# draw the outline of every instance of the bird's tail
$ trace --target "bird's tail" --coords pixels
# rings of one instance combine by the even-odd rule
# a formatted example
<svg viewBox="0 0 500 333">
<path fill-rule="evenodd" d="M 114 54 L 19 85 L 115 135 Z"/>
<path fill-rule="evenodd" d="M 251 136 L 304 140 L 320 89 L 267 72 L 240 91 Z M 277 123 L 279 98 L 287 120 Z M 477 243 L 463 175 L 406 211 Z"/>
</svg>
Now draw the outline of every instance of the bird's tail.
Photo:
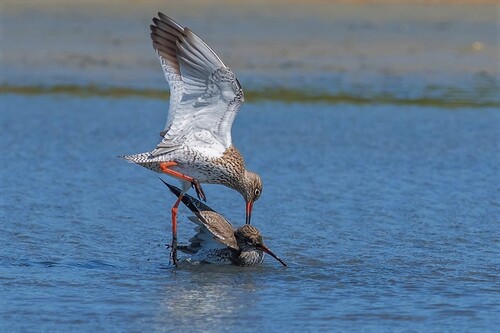
<svg viewBox="0 0 500 333">
<path fill-rule="evenodd" d="M 145 153 L 143 153 L 131 155 L 127 155 L 119 156 L 121 158 L 133 163 L 141 164 L 142 163 L 151 162 L 151 157 L 152 157 L 151 153 L 147 152 Z"/>
<path fill-rule="evenodd" d="M 139 154 L 119 156 L 121 158 L 131 163 L 134 163 L 142 166 L 146 168 L 159 173 L 161 172 L 159 167 L 160 163 L 162 160 L 159 158 L 154 156 L 149 152 L 145 152 L 147 153 L 139 153 Z"/>
</svg>

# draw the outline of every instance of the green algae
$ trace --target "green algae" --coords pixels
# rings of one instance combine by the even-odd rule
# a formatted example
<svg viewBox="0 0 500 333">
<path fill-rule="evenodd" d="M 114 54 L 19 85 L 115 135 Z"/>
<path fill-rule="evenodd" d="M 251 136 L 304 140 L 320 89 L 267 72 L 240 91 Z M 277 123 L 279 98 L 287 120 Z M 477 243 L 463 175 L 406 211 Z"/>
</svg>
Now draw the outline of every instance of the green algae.
<svg viewBox="0 0 500 333">
<path fill-rule="evenodd" d="M 430 97 L 404 98 L 388 94 L 371 95 L 367 97 L 342 92 L 336 93 L 301 90 L 292 88 L 267 88 L 269 89 L 245 90 L 245 100 L 250 102 L 273 101 L 287 103 L 313 103 L 336 104 L 353 104 L 357 105 L 378 104 L 404 105 L 427 106 L 449 108 L 472 107 L 500 107 L 500 102 L 474 98 L 456 91 L 451 94 L 444 94 L 440 97 Z M 126 98 L 135 97 L 151 99 L 161 99 L 166 100 L 170 97 L 168 91 L 157 89 L 143 89 L 124 87 L 101 87 L 94 85 L 57 85 L 45 87 L 41 86 L 4 85 L 0 85 L 0 94 L 16 94 L 29 96 L 38 95 L 49 95 L 54 94 L 67 95 L 84 98 L 96 97 L 111 98 Z"/>
</svg>

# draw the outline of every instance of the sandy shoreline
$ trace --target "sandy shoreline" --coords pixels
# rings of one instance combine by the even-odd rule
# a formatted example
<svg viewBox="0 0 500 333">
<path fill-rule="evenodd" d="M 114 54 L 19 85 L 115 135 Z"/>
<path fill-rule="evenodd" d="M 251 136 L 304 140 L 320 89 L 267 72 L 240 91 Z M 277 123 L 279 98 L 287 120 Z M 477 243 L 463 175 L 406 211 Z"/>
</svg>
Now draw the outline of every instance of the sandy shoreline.
<svg viewBox="0 0 500 333">
<path fill-rule="evenodd" d="M 445 4 L 449 5 L 462 4 L 478 5 L 481 4 L 498 4 L 497 0 L 253 0 L 249 1 L 245 1 L 245 4 L 298 4 L 359 4 L 363 5 L 378 4 L 415 4 L 422 5 Z M 83 2 L 73 2 L 62 0 L 46 0 L 42 1 L 30 0 L 5 0 L 1 3 L 6 5 L 27 6 L 42 6 L 44 7 L 52 5 L 65 6 L 78 6 L 112 4 L 119 4 L 124 6 L 131 5 L 142 5 L 147 6 L 151 5 L 164 6 L 167 2 L 156 0 L 105 0 L 101 1 L 97 0 L 87 0 Z M 238 4 L 231 0 L 206 0 L 203 4 L 218 4 L 233 5 Z M 199 1 L 193 0 L 181 1 L 176 0 L 168 2 L 169 4 L 176 3 L 181 4 L 200 5 Z"/>
<path fill-rule="evenodd" d="M 0 18 L 2 29 L 1 59 L 3 70 L 0 84 L 4 86 L 47 87 L 60 85 L 75 86 L 127 87 L 137 89 L 167 89 L 149 38 L 149 26 L 152 16 L 160 10 L 171 15 L 182 24 L 189 27 L 209 43 L 236 74 L 246 89 L 303 89 L 338 94 L 369 96 L 391 95 L 395 98 L 445 98 L 449 95 L 465 95 L 472 100 L 482 98 L 499 100 L 493 93 L 498 86 L 497 6 L 488 1 L 461 1 L 461 5 L 450 1 L 291 1 L 253 1 L 241 3 L 223 0 L 205 2 L 185 1 L 97 1 L 73 2 L 49 0 L 43 2 L 7 0 L 3 2 Z"/>
</svg>

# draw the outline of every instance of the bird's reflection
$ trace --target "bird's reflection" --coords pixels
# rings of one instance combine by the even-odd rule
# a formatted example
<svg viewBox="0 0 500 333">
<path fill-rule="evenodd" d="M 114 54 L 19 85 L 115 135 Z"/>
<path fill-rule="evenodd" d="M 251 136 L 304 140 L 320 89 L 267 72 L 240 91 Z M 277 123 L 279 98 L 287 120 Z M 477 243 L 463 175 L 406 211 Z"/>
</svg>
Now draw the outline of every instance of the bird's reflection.
<svg viewBox="0 0 500 333">
<path fill-rule="evenodd" d="M 258 301 L 259 295 L 254 273 L 258 274 L 261 268 L 250 268 L 253 272 L 248 272 L 248 268 L 244 269 L 232 266 L 224 267 L 212 265 L 200 265 L 194 266 L 188 263 L 181 263 L 180 270 L 173 271 L 169 279 L 169 284 L 165 286 L 164 293 L 157 315 L 157 323 L 163 323 L 169 327 L 175 325 L 188 324 L 192 331 L 207 329 L 207 323 L 211 326 L 219 324 L 225 325 L 231 320 L 235 320 L 244 307 L 248 306 L 248 300 Z"/>
</svg>

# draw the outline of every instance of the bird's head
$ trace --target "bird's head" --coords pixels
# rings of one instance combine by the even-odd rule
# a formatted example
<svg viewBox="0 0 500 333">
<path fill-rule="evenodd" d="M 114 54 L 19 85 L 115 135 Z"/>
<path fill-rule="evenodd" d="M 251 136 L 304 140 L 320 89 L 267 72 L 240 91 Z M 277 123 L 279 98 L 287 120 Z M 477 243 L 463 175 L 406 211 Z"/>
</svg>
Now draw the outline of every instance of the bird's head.
<svg viewBox="0 0 500 333">
<path fill-rule="evenodd" d="M 254 202 L 258 200 L 262 194 L 263 186 L 262 181 L 259 175 L 250 171 L 245 171 L 244 180 L 244 184 L 243 188 L 240 192 L 244 198 L 246 202 L 246 224 L 250 224 L 252 211 Z"/>
<path fill-rule="evenodd" d="M 284 262 L 269 249 L 264 243 L 260 232 L 256 227 L 246 224 L 239 228 L 235 232 L 235 237 L 239 248 L 243 251 L 248 251 L 259 250 L 264 252 L 268 254 L 280 262 L 283 266 L 287 266 Z"/>
</svg>

